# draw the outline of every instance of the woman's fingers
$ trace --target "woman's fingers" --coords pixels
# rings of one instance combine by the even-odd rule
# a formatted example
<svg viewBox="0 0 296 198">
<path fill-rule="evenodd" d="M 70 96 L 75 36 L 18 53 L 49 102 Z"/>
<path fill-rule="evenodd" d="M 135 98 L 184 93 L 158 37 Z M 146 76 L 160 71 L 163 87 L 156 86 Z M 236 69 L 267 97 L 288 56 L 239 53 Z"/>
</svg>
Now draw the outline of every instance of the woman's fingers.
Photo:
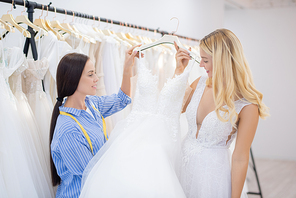
<svg viewBox="0 0 296 198">
<path fill-rule="evenodd" d="M 181 51 L 177 53 L 176 56 L 176 57 L 183 56 L 183 55 L 186 56 L 190 57 L 189 53 L 187 52 L 185 52 Z"/>
<path fill-rule="evenodd" d="M 132 55 L 133 51 L 136 47 L 139 47 L 143 44 L 139 44 L 137 45 L 136 45 L 128 49 L 127 49 L 126 53 L 130 55 Z"/>
<path fill-rule="evenodd" d="M 179 48 L 175 41 L 174 40 L 174 45 L 176 50 L 177 50 L 178 52 Z"/>
<path fill-rule="evenodd" d="M 180 60 L 184 60 L 182 59 L 190 60 L 192 58 L 190 56 L 186 55 L 182 55 L 177 58 Z"/>
</svg>

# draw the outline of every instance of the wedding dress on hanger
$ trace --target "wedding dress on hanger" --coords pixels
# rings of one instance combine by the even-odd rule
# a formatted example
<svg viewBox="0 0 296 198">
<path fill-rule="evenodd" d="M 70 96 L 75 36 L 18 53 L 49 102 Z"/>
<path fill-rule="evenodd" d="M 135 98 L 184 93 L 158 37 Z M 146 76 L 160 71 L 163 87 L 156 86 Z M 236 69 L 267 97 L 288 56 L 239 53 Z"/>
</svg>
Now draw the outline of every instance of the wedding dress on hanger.
<svg viewBox="0 0 296 198">
<path fill-rule="evenodd" d="M 3 192 L 3 197 L 17 197 L 23 198 L 30 197 L 35 198 L 39 197 L 38 192 L 34 184 L 34 179 L 35 179 L 30 170 L 28 159 L 25 157 L 28 157 L 26 150 L 22 133 L 29 131 L 23 131 L 24 129 L 23 123 L 18 113 L 17 108 L 16 101 L 10 89 L 8 82 L 8 78 L 16 69 L 7 67 L 8 62 L 5 58 L 3 46 L 0 40 L 0 102 L 1 106 L 0 117 L 1 117 L 0 122 L 0 170 L 1 175 L 0 188 L 2 194 L 2 189 L 6 189 Z"/>
<path fill-rule="evenodd" d="M 168 80 L 160 92 L 158 90 L 158 77 L 153 74 L 141 61 L 138 67 L 138 77 L 136 93 L 132 110 L 128 117 L 117 124 L 111 133 L 110 138 L 107 142 L 90 162 L 83 173 L 81 198 L 102 197 L 106 198 L 110 197 L 114 198 L 119 197 L 140 198 L 162 198 L 166 197 L 175 198 L 186 198 L 175 172 L 175 166 L 176 154 L 180 147 L 179 118 L 186 85 L 192 65 L 187 67 L 182 74 Z"/>
<path fill-rule="evenodd" d="M 23 140 L 27 142 L 27 147 L 31 149 L 29 149 L 31 159 L 33 166 L 33 172 L 38 175 L 42 179 L 39 179 L 38 183 L 43 186 L 42 191 L 45 197 L 54 197 L 54 193 L 53 188 L 51 182 L 51 176 L 49 167 L 46 163 L 45 157 L 45 153 L 42 147 L 41 136 L 35 117 L 28 102 L 26 95 L 22 91 L 22 82 L 21 73 L 28 68 L 28 64 L 22 51 L 20 48 L 13 48 L 11 51 L 12 56 L 9 64 L 16 65 L 17 69 L 9 79 L 9 83 L 14 95 L 17 100 L 17 108 L 20 116 L 21 116 L 28 127 L 28 130 L 23 129 L 25 137 Z"/>
<path fill-rule="evenodd" d="M 58 65 L 59 62 L 63 55 L 71 51 L 73 49 L 72 48 L 67 42 L 58 40 L 56 36 L 55 36 L 53 32 L 49 31 L 47 36 L 45 36 L 41 38 L 37 42 L 37 46 L 40 45 L 39 53 L 38 55 L 39 59 L 46 58 L 48 58 L 47 59 L 49 63 L 49 67 L 47 72 L 43 80 L 44 87 L 46 95 L 50 102 L 50 106 L 53 107 L 55 104 L 57 96 L 56 77 L 56 73 Z"/>
<path fill-rule="evenodd" d="M 46 95 L 43 89 L 42 85 L 42 81 L 47 71 L 49 66 L 48 61 L 45 57 L 40 60 L 35 61 L 32 59 L 27 60 L 28 64 L 28 67 L 23 74 L 25 83 L 24 84 L 26 88 L 26 95 L 31 108 L 35 116 L 40 132 L 42 149 L 43 149 L 47 166 L 50 166 L 49 132 L 52 110 Z"/>
</svg>

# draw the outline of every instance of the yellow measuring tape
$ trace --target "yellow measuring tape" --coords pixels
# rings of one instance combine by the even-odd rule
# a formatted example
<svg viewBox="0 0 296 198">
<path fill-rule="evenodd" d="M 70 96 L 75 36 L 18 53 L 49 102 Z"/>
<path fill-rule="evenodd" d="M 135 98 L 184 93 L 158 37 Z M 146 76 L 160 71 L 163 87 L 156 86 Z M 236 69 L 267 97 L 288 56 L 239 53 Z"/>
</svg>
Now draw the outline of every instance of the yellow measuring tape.
<svg viewBox="0 0 296 198">
<path fill-rule="evenodd" d="M 107 141 L 108 139 L 108 135 L 106 131 L 106 123 L 104 118 L 98 109 L 97 109 L 93 106 L 92 106 L 98 113 L 99 111 L 99 115 L 100 114 L 102 118 L 103 126 L 104 135 L 106 139 Z"/>
<path fill-rule="evenodd" d="M 83 127 L 78 121 L 77 119 L 70 114 L 63 111 L 60 111 L 61 116 L 62 115 L 65 115 L 70 117 L 79 125 L 85 136 L 90 146 L 92 154 L 94 155 L 93 151 L 93 147 L 89 136 L 86 131 Z M 106 130 L 106 125 L 105 120 L 104 118 L 98 110 L 93 106 L 92 106 L 95 110 L 99 112 L 102 118 L 103 123 L 103 127 L 104 135 L 106 139 L 107 141 L 108 139 L 108 138 Z"/>
</svg>

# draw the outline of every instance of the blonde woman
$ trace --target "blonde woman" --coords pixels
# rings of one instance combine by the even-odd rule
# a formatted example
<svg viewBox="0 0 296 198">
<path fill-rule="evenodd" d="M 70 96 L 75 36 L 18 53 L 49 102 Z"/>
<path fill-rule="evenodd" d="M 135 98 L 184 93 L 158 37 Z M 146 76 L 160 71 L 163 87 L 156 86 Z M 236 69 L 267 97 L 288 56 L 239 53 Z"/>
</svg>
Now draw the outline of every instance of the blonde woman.
<svg viewBox="0 0 296 198">
<path fill-rule="evenodd" d="M 182 144 L 182 164 L 181 168 L 180 179 L 182 186 L 187 198 L 239 198 L 241 195 L 247 171 L 249 159 L 249 152 L 256 130 L 259 118 L 260 117 L 264 119 L 268 115 L 267 108 L 262 101 L 263 96 L 255 87 L 253 81 L 251 72 L 243 52 L 242 46 L 235 34 L 226 29 L 218 29 L 203 38 L 200 42 L 200 53 L 201 59 L 200 66 L 206 70 L 208 76 L 202 76 L 194 81 L 187 90 L 184 100 L 183 112 L 186 111 L 189 127 L 189 131 Z M 190 58 L 186 51 L 176 46 L 177 52 L 176 56 L 177 64 L 176 74 L 182 73 L 187 65 Z M 236 137 L 236 142 L 235 149 L 231 157 L 229 149 L 230 144 Z"/>
</svg>

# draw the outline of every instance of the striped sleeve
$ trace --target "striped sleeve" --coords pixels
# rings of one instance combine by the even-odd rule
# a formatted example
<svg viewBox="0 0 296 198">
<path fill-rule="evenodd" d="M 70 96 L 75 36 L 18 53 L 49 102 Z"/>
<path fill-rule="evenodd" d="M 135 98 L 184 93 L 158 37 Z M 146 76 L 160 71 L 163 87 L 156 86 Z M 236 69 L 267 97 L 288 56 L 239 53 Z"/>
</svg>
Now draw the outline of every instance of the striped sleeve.
<svg viewBox="0 0 296 198">
<path fill-rule="evenodd" d="M 85 139 L 79 131 L 75 132 L 73 131 L 77 130 L 72 128 L 73 132 L 64 133 L 62 137 L 59 140 L 59 148 L 64 164 L 69 170 L 73 175 L 83 176 L 82 175 L 84 170 L 87 165 L 92 158 L 93 157 L 88 145 L 88 144 Z"/>
<path fill-rule="evenodd" d="M 129 104 L 131 103 L 131 98 L 124 93 L 120 88 L 119 91 L 117 94 L 113 94 L 109 96 L 91 96 L 90 98 L 92 101 L 96 106 L 104 117 L 107 117 L 123 109 Z"/>
</svg>

